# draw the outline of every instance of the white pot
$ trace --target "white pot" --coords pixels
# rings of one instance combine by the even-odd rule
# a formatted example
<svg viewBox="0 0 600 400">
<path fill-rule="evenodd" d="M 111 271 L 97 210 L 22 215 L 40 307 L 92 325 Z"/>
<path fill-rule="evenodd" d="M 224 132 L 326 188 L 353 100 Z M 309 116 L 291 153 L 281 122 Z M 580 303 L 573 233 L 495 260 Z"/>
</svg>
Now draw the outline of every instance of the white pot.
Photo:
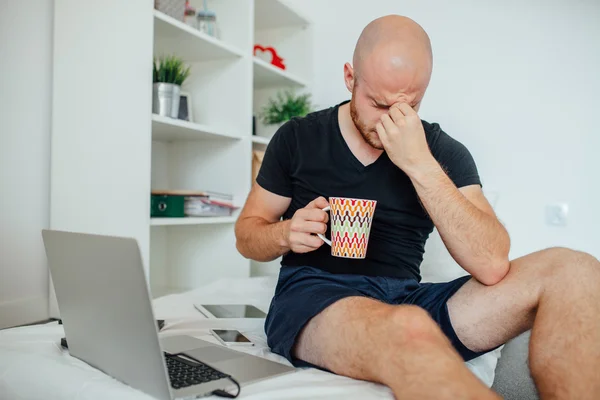
<svg viewBox="0 0 600 400">
<path fill-rule="evenodd" d="M 153 113 L 156 114 L 172 118 L 177 118 L 179 113 L 180 91 L 180 86 L 178 85 L 167 83 L 155 83 L 153 86 Z"/>
</svg>

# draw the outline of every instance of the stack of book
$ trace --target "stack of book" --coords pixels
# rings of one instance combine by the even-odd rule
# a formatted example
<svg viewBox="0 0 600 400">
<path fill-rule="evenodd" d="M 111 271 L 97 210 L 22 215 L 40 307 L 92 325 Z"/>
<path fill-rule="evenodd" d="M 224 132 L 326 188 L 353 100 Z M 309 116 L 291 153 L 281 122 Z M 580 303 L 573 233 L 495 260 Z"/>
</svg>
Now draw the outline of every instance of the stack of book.
<svg viewBox="0 0 600 400">
<path fill-rule="evenodd" d="M 230 216 L 236 208 L 233 204 L 233 196 L 214 192 L 206 191 L 199 195 L 191 195 L 185 197 L 184 212 L 186 216 L 194 217 L 215 216 Z"/>
<path fill-rule="evenodd" d="M 152 190 L 152 217 L 208 217 L 231 216 L 237 208 L 233 203 L 233 197 L 232 195 L 208 191 L 163 190 L 162 190 Z M 167 213 L 167 208 L 171 209 Z"/>
</svg>

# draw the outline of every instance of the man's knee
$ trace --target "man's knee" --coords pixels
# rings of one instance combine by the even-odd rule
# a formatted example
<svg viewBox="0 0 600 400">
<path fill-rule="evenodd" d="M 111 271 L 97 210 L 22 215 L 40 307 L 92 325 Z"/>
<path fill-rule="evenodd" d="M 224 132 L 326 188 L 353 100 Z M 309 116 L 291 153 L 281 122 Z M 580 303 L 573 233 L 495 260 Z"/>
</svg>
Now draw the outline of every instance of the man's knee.
<svg viewBox="0 0 600 400">
<path fill-rule="evenodd" d="M 590 279 L 595 282 L 600 276 L 600 262 L 595 258 L 587 253 L 562 247 L 553 247 L 541 251 L 541 258 L 535 263 L 536 267 L 532 270 L 528 266 L 524 266 L 527 271 L 533 272 L 532 280 L 540 282 L 545 282 L 552 285 L 557 284 L 564 285 L 570 282 L 581 282 Z"/>
<path fill-rule="evenodd" d="M 390 320 L 393 330 L 402 344 L 406 344 L 412 346 L 419 342 L 435 343 L 447 340 L 440 328 L 427 312 L 423 308 L 412 305 L 401 305 L 393 308 L 391 312 Z"/>
<path fill-rule="evenodd" d="M 563 273 L 572 275 L 576 275 L 583 271 L 589 270 L 593 271 L 600 268 L 600 264 L 597 259 L 587 253 L 562 247 L 555 247 L 544 250 L 546 254 L 549 258 L 550 262 L 546 264 L 546 268 L 551 270 L 555 276 L 561 275 Z"/>
</svg>

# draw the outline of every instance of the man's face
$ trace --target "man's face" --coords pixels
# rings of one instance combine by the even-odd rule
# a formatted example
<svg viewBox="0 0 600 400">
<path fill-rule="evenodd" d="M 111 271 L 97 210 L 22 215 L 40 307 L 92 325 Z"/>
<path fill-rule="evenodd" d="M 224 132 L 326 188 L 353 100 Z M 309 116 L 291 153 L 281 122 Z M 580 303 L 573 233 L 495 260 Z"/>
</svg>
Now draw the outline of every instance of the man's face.
<svg viewBox="0 0 600 400">
<path fill-rule="evenodd" d="M 350 113 L 355 126 L 369 145 L 377 149 L 383 150 L 383 145 L 376 130 L 376 126 L 383 114 L 387 114 L 391 106 L 397 103 L 405 102 L 418 111 L 425 89 L 420 87 L 413 87 L 415 80 L 413 74 L 396 71 L 396 76 L 388 77 L 377 76 L 366 71 L 364 75 L 361 73 L 360 77 L 354 77 L 354 82 L 350 104 Z"/>
</svg>

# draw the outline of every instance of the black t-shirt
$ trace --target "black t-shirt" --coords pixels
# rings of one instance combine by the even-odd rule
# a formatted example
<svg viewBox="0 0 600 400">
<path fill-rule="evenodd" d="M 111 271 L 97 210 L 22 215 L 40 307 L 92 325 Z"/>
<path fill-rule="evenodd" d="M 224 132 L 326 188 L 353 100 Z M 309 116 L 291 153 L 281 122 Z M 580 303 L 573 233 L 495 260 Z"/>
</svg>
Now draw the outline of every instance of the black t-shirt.
<svg viewBox="0 0 600 400">
<path fill-rule="evenodd" d="M 338 121 L 339 105 L 312 113 L 303 118 L 294 118 L 283 125 L 273 137 L 268 146 L 257 179 L 258 184 L 272 193 L 291 198 L 290 206 L 283 215 L 283 219 L 291 219 L 296 211 L 318 197 L 346 197 L 377 200 L 365 259 L 347 259 L 332 256 L 330 247 L 325 244 L 315 251 L 301 254 L 290 252 L 283 256 L 282 265 L 315 267 L 335 273 L 343 273 L 420 279 L 419 268 L 423 257 L 425 243 L 434 226 L 419 200 L 413 185 L 407 175 L 391 161 L 385 152 L 372 164 L 365 166 L 355 157 L 347 145 L 341 133 Z M 423 121 L 427 141 L 433 155 L 457 187 L 477 184 L 481 185 L 475 162 L 466 147 L 442 131 L 439 125 Z"/>
</svg>

